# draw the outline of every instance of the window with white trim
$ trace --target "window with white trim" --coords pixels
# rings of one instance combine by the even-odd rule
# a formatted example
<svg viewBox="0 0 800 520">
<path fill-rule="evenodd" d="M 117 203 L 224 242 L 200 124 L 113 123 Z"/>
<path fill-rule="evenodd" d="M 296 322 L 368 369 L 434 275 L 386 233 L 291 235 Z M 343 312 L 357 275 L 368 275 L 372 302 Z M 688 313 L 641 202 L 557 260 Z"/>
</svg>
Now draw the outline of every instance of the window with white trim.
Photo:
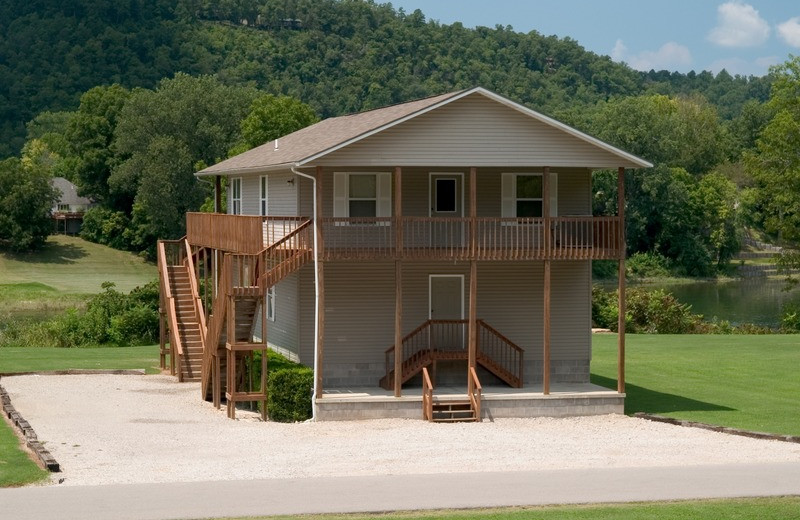
<svg viewBox="0 0 800 520">
<path fill-rule="evenodd" d="M 364 218 L 377 217 L 391 217 L 391 172 L 334 172 L 334 217 Z"/>
<path fill-rule="evenodd" d="M 268 176 L 265 175 L 260 177 L 259 188 L 259 196 L 260 200 L 259 207 L 260 215 L 264 216 L 268 215 Z"/>
<path fill-rule="evenodd" d="M 273 286 L 268 288 L 266 294 L 266 300 L 267 310 L 266 314 L 269 321 L 275 321 L 275 305 L 276 301 L 275 296 L 275 287 Z"/>
<path fill-rule="evenodd" d="M 543 217 L 544 199 L 543 173 L 502 173 L 502 218 L 539 218 Z M 550 200 L 550 217 L 558 216 L 558 181 L 557 173 L 551 172 L 549 178 Z"/>
<path fill-rule="evenodd" d="M 230 214 L 238 215 L 242 214 L 242 178 L 240 177 L 238 178 L 232 178 L 230 185 L 231 199 L 231 203 Z"/>
</svg>

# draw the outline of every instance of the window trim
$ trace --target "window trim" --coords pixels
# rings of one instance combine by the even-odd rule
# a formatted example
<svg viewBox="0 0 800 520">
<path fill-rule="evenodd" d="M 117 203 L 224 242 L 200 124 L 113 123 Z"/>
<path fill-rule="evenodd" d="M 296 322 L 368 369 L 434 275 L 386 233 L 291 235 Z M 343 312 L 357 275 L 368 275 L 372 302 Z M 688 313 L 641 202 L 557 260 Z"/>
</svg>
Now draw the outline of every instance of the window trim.
<svg viewBox="0 0 800 520">
<path fill-rule="evenodd" d="M 522 171 L 520 172 L 501 172 L 501 217 L 514 220 L 530 218 L 544 219 L 544 214 L 540 217 L 520 217 L 516 216 L 517 199 L 517 185 L 516 180 L 518 176 L 539 176 L 543 178 L 544 172 L 540 171 Z M 549 171 L 550 201 L 550 218 L 554 218 L 559 215 L 558 208 L 558 172 Z M 511 178 L 511 183 L 513 191 L 513 196 L 507 197 L 505 185 L 505 180 L 507 176 Z M 513 203 L 513 215 L 506 212 L 506 202 L 509 201 Z M 524 223 L 517 221 L 516 222 L 506 221 L 502 225 L 523 225 Z M 544 201 L 544 193 L 542 193 L 542 204 Z M 535 222 L 530 225 L 539 225 L 540 223 Z M 536 199 L 520 199 L 523 200 L 538 200 Z"/>
<path fill-rule="evenodd" d="M 268 321 L 276 322 L 276 301 L 277 303 L 276 295 L 275 286 L 273 286 L 268 288 L 265 294 L 266 316 Z"/>
<path fill-rule="evenodd" d="M 269 199 L 269 178 L 266 174 L 259 177 L 259 212 L 261 216 L 267 216 L 269 213 L 269 207 L 268 203 Z"/>
<path fill-rule="evenodd" d="M 522 173 L 514 173 L 514 206 L 515 214 L 514 218 L 544 218 L 544 177 L 543 172 L 538 172 L 529 173 L 526 172 Z M 538 198 L 524 198 L 519 196 L 518 191 L 518 179 L 521 177 L 539 177 L 542 181 L 542 195 Z M 518 202 L 542 202 L 542 214 L 537 217 L 520 217 L 518 214 Z"/>
<path fill-rule="evenodd" d="M 231 206 L 229 214 L 236 215 L 242 215 L 242 186 L 243 184 L 242 177 L 232 177 L 230 185 L 230 194 Z M 234 187 L 238 185 L 238 197 L 236 197 L 236 191 Z"/>
</svg>

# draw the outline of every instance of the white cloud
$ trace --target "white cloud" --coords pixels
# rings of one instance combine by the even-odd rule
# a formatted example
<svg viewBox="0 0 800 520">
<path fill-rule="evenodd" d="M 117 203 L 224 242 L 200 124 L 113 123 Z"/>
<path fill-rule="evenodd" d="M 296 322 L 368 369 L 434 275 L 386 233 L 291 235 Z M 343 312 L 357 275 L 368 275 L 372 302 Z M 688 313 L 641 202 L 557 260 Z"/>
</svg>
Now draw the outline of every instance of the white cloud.
<svg viewBox="0 0 800 520">
<path fill-rule="evenodd" d="M 623 61 L 636 70 L 648 71 L 652 69 L 659 70 L 673 70 L 691 65 L 692 61 L 692 57 L 688 48 L 675 42 L 668 42 L 663 45 L 656 51 L 643 51 L 636 54 L 630 54 L 627 48 L 622 41 L 618 39 L 611 53 L 611 57 L 616 61 Z"/>
<path fill-rule="evenodd" d="M 627 53 L 627 48 L 621 39 L 617 39 L 615 44 L 611 52 L 610 56 L 613 60 L 618 61 L 623 61 Z"/>
<path fill-rule="evenodd" d="M 770 28 L 768 24 L 751 5 L 743 3 L 738 0 L 734 0 L 718 5 L 718 24 L 709 32 L 708 39 L 715 44 L 726 47 L 750 47 L 760 45 L 766 41 L 770 33 Z"/>
<path fill-rule="evenodd" d="M 768 68 L 774 65 L 781 63 L 783 61 L 777 56 L 766 56 L 764 57 L 760 57 L 755 60 L 755 64 L 759 67 L 766 73 Z"/>
<path fill-rule="evenodd" d="M 800 47 L 800 17 L 794 17 L 778 25 L 777 28 L 778 33 L 781 39 L 787 44 L 794 47 Z"/>
</svg>

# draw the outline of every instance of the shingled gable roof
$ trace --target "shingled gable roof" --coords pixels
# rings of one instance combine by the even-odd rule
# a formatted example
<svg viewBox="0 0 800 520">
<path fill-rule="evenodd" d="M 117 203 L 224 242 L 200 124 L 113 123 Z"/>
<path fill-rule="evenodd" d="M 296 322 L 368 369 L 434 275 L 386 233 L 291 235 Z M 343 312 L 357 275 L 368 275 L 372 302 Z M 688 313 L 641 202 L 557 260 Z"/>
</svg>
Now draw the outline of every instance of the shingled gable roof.
<svg viewBox="0 0 800 520">
<path fill-rule="evenodd" d="M 240 154 L 197 172 L 197 176 L 254 173 L 304 166 L 318 158 L 374 134 L 471 94 L 478 93 L 544 123 L 645 168 L 652 167 L 651 163 L 626 152 L 553 119 L 480 87 L 473 88 L 345 116 L 330 118 Z"/>
</svg>

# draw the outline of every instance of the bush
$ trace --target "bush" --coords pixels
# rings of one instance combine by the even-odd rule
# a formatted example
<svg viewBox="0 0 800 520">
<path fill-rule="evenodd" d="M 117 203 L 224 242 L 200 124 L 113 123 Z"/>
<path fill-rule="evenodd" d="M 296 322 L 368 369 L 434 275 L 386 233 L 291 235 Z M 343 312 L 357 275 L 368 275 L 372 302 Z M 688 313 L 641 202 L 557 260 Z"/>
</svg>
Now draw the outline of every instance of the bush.
<svg viewBox="0 0 800 520">
<path fill-rule="evenodd" d="M 693 332 L 695 325 L 703 320 L 701 316 L 692 314 L 690 305 L 680 303 L 672 294 L 660 289 L 650 291 L 640 288 L 633 288 L 626 292 L 627 299 L 626 314 L 626 330 L 633 332 L 658 333 L 665 334 L 680 334 Z"/>
<path fill-rule="evenodd" d="M 617 292 L 609 292 L 597 285 L 593 285 L 592 290 L 592 321 L 593 327 L 606 328 L 616 330 L 618 322 L 618 303 Z"/>
<path fill-rule="evenodd" d="M 313 371 L 309 368 L 302 366 L 280 369 L 268 372 L 268 411 L 270 420 L 278 422 L 295 422 L 304 421 L 312 417 L 312 409 L 311 394 L 313 386 Z"/>
<path fill-rule="evenodd" d="M 800 332 L 800 306 L 790 304 L 786 306 L 781 320 L 782 328 L 785 332 L 795 333 Z"/>
<path fill-rule="evenodd" d="M 670 275 L 671 261 L 667 258 L 657 253 L 651 252 L 637 252 L 630 257 L 626 263 L 626 272 L 628 276 L 642 278 L 650 278 L 665 277 Z"/>
<path fill-rule="evenodd" d="M 122 212 L 116 212 L 112 210 L 98 206 L 90 209 L 84 214 L 80 235 L 85 240 L 109 246 L 116 249 L 125 250 L 129 250 L 131 245 L 124 232 L 128 229 L 130 223 L 128 217 Z"/>
<path fill-rule="evenodd" d="M 592 263 L 592 278 L 602 280 L 615 279 L 618 274 L 618 262 L 614 260 L 594 260 Z"/>
<path fill-rule="evenodd" d="M 70 309 L 60 316 L 42 322 L 26 322 L 7 327 L 0 331 L 0 346 L 78 347 L 108 344 L 125 345 L 151 344 L 158 341 L 158 308 L 159 294 L 157 281 L 153 281 L 143 286 L 135 288 L 127 295 L 117 291 L 112 282 L 105 282 L 102 286 L 104 290 L 89 300 L 85 311 L 80 312 L 76 309 Z"/>
</svg>

